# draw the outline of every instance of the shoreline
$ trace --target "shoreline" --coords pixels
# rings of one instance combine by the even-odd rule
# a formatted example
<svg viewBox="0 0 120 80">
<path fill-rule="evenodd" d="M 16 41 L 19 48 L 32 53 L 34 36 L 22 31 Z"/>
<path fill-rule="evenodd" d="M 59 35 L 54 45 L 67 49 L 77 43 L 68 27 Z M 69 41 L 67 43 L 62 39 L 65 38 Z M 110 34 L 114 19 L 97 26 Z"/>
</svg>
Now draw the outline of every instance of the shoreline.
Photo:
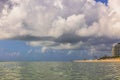
<svg viewBox="0 0 120 80">
<path fill-rule="evenodd" d="M 120 62 L 120 59 L 106 59 L 104 60 L 75 60 L 72 62 Z"/>
</svg>

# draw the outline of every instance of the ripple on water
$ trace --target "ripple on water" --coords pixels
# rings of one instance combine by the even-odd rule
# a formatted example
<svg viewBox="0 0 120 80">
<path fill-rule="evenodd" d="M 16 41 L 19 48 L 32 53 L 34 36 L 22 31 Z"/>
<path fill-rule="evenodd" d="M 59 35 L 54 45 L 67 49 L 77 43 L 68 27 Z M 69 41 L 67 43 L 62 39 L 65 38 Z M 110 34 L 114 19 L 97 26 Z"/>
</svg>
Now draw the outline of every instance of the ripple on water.
<svg viewBox="0 0 120 80">
<path fill-rule="evenodd" d="M 120 80 L 120 63 L 83 63 L 61 62 L 0 62 L 0 80 Z"/>
</svg>

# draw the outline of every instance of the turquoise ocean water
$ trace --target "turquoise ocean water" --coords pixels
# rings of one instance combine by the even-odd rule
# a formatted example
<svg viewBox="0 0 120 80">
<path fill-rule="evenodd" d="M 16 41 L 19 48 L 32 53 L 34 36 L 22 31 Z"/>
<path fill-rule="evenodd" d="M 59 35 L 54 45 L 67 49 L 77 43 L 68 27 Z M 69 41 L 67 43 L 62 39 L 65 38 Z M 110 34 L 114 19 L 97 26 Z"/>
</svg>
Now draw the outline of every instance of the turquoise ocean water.
<svg viewBox="0 0 120 80">
<path fill-rule="evenodd" d="M 120 80 L 120 63 L 83 63 L 67 62 L 0 62 L 0 80 Z"/>
</svg>

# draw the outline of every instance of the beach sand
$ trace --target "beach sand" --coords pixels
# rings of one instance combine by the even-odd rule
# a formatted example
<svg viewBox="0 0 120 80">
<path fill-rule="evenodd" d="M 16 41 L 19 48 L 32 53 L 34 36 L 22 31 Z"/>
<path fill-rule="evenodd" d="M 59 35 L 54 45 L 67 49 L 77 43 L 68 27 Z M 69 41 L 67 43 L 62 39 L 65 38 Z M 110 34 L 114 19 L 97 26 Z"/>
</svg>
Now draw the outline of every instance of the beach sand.
<svg viewBox="0 0 120 80">
<path fill-rule="evenodd" d="M 106 59 L 104 60 L 75 60 L 72 62 L 120 62 L 120 59 Z"/>
</svg>

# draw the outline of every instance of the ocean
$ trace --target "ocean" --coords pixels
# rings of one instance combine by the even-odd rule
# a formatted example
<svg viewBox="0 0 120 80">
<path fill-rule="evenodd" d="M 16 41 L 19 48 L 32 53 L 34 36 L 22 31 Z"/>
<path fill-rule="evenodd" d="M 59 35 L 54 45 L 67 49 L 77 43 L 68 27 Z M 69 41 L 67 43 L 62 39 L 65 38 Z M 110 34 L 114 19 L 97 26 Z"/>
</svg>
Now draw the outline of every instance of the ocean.
<svg viewBox="0 0 120 80">
<path fill-rule="evenodd" d="M 0 80 L 120 80 L 120 63 L 96 63 L 85 63 L 69 62 L 0 62 Z"/>
</svg>

